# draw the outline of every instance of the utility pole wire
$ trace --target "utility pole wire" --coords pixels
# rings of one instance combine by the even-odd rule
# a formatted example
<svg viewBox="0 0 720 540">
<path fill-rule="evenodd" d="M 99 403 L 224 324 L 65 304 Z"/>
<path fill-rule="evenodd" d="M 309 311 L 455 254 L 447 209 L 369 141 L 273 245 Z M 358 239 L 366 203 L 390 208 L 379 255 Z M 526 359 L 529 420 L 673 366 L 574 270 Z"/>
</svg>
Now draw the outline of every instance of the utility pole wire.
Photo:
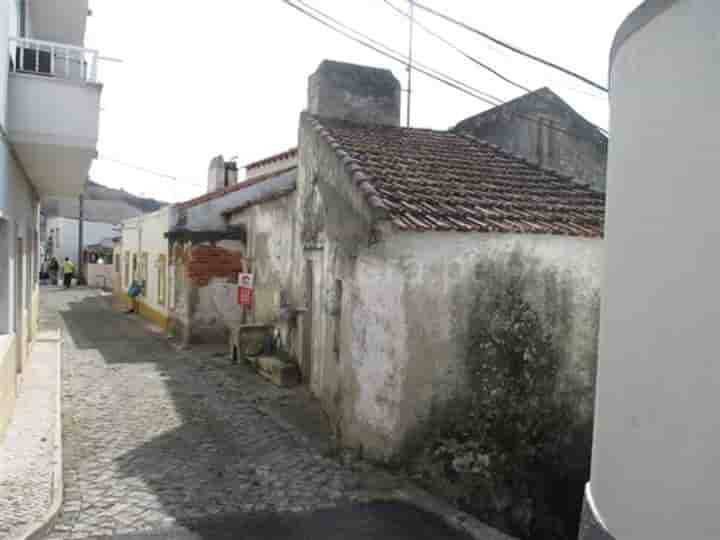
<svg viewBox="0 0 720 540">
<path fill-rule="evenodd" d="M 533 90 L 516 82 L 500 73 L 495 69 L 476 58 L 460 48 L 450 41 L 443 37 L 443 36 L 417 21 L 413 14 L 412 20 L 414 24 L 430 35 L 439 40 L 469 60 L 483 68 L 504 81 L 528 93 Z M 383 0 L 387 5 L 400 14 L 407 18 L 412 16 L 395 5 L 389 0 Z M 415 3 L 412 1 L 411 6 Z"/>
<path fill-rule="evenodd" d="M 295 0 L 301 7 L 287 0 L 282 1 L 318 22 L 348 38 L 404 65 L 408 66 L 408 57 L 403 53 L 347 25 L 335 18 L 308 4 L 302 0 Z M 412 69 L 445 84 L 454 83 L 450 86 L 492 105 L 502 104 L 503 100 L 469 85 L 420 62 L 414 59 Z M 340 27 L 341 29 L 336 28 L 320 17 L 325 18 Z M 346 33 L 346 31 L 360 36 L 361 39 Z M 310 10 L 317 14 L 310 13 L 305 10 Z"/>
<path fill-rule="evenodd" d="M 288 0 L 281 0 L 286 4 L 292 7 L 307 16 L 349 39 L 397 62 L 403 65 L 407 65 L 407 59 L 400 53 L 399 57 L 393 54 L 387 52 L 332 25 L 326 21 Z M 455 84 L 452 78 L 435 75 L 417 66 L 421 65 L 416 61 L 413 66 L 414 70 L 425 75 L 430 78 L 444 84 L 494 107 L 503 103 L 503 100 L 491 95 L 491 100 L 463 87 L 464 86 L 470 87 L 464 83 Z M 514 115 L 547 128 L 553 131 L 559 132 L 595 144 L 597 141 L 577 133 L 553 125 L 536 118 L 517 112 L 513 112 Z M 329 20 L 335 20 L 330 17 L 324 14 Z M 391 50 L 388 46 L 379 45 Z M 350 29 L 352 31 L 360 35 L 357 31 Z M 489 95 L 483 92 L 481 94 Z M 597 126 L 592 125 L 597 129 Z"/>
<path fill-rule="evenodd" d="M 461 27 L 473 33 L 477 34 L 494 43 L 521 55 L 552 68 L 562 72 L 583 82 L 605 92 L 609 92 L 607 88 L 587 78 L 559 65 L 532 54 L 488 34 L 465 23 L 418 2 L 414 2 L 416 6 L 421 9 L 436 16 Z"/>
<path fill-rule="evenodd" d="M 408 59 L 407 72 L 408 72 L 407 95 L 407 127 L 409 128 L 411 124 L 411 108 L 412 90 L 413 46 L 413 34 L 415 22 L 414 13 L 414 4 L 413 0 L 409 0 L 410 5 L 409 24 L 409 36 Z"/>
</svg>

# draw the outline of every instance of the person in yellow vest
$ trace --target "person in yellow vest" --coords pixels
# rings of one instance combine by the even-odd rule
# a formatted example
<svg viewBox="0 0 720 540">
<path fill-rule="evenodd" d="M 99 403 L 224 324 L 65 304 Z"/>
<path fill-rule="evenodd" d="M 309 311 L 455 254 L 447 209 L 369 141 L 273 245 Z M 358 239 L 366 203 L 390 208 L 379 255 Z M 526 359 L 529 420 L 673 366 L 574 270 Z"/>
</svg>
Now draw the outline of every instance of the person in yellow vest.
<svg viewBox="0 0 720 540">
<path fill-rule="evenodd" d="M 72 278 L 74 270 L 74 264 L 66 257 L 63 264 L 63 268 L 64 288 L 70 288 L 72 282 Z"/>
</svg>

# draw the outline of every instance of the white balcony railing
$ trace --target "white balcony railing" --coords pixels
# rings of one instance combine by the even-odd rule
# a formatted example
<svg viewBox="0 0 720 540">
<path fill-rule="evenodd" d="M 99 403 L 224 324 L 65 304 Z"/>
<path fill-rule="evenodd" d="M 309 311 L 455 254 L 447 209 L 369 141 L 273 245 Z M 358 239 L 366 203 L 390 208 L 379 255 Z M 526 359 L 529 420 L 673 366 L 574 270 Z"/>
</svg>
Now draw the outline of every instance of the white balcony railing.
<svg viewBox="0 0 720 540">
<path fill-rule="evenodd" d="M 52 77 L 81 82 L 93 83 L 98 81 L 97 69 L 99 57 L 97 50 L 51 42 L 24 38 L 10 37 L 11 71 L 47 77 Z"/>
</svg>

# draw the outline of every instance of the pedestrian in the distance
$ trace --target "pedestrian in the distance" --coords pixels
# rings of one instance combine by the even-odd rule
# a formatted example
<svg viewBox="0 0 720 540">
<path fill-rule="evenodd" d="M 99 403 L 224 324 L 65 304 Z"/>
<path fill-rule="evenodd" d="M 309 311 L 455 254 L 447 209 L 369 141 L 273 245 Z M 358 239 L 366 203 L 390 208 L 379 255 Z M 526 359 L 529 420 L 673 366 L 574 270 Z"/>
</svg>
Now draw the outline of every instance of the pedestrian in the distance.
<svg viewBox="0 0 720 540">
<path fill-rule="evenodd" d="M 50 280 L 52 285 L 57 285 L 58 280 L 59 264 L 57 258 L 53 257 L 50 262 L 49 267 Z"/>
<path fill-rule="evenodd" d="M 66 257 L 63 264 L 63 268 L 64 288 L 70 288 L 72 282 L 72 278 L 74 270 L 74 264 Z"/>
<path fill-rule="evenodd" d="M 143 287 L 142 283 L 134 279 L 131 285 L 128 290 L 128 295 L 131 301 L 131 308 L 125 313 L 139 313 L 139 302 L 138 297 L 142 293 Z"/>
</svg>

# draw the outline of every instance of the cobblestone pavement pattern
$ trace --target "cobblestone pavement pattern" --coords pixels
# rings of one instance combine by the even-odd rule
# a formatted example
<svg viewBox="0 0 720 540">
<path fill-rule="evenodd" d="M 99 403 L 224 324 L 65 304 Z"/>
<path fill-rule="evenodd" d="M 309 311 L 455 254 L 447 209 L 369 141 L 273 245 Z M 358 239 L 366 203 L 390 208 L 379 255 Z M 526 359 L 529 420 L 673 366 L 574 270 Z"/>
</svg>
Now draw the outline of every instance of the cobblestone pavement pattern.
<svg viewBox="0 0 720 540">
<path fill-rule="evenodd" d="M 57 402 L 57 351 L 52 345 L 50 357 L 33 355 L 32 361 L 26 365 L 22 380 L 20 392 L 14 408 L 12 420 L 0 445 L 0 538 L 12 537 L 42 518 L 49 509 L 51 502 L 51 483 L 54 460 L 54 442 Z"/>
<path fill-rule="evenodd" d="M 243 377 L 228 378 L 218 362 L 208 362 L 189 353 L 177 354 L 162 336 L 152 334 L 135 318 L 109 309 L 109 299 L 85 289 L 65 291 L 50 289 L 43 294 L 44 323 L 64 327 L 63 407 L 65 500 L 51 539 L 74 539 L 105 535 L 116 535 L 177 526 L 226 513 L 280 511 L 297 512 L 327 508 L 365 495 L 351 472 L 318 452 L 288 426 L 277 422 L 257 407 L 258 396 L 280 391 L 249 373 Z"/>
</svg>

